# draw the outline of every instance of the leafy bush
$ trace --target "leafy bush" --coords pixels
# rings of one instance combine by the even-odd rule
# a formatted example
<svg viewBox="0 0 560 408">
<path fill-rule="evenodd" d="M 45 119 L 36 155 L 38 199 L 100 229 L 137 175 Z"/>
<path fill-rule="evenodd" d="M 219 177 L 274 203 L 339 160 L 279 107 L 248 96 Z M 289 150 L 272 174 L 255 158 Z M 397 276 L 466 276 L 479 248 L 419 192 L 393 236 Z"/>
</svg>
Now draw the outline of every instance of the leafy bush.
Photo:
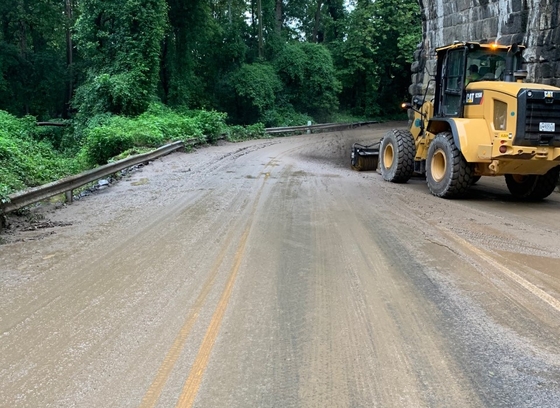
<svg viewBox="0 0 560 408">
<path fill-rule="evenodd" d="M 166 143 L 179 140 L 185 141 L 195 139 L 198 143 L 215 142 L 225 127 L 225 114 L 212 111 L 186 111 L 180 114 L 162 105 L 157 104 L 150 107 L 147 112 L 135 118 L 102 115 L 90 121 L 88 127 L 83 131 L 84 141 L 81 157 L 86 166 L 92 166 L 106 163 L 109 159 L 122 153 L 134 147 L 158 147 Z"/>
<path fill-rule="evenodd" d="M 306 112 L 319 121 L 324 121 L 338 109 L 338 95 L 341 90 L 341 85 L 336 76 L 336 72 L 330 51 L 324 45 L 309 43 L 295 43 L 285 45 L 275 60 L 275 67 L 283 83 L 284 96 L 289 104 L 293 105 L 297 112 Z"/>
<path fill-rule="evenodd" d="M 225 128 L 225 121 L 228 114 L 224 113 L 213 111 L 193 111 L 193 118 L 199 122 L 199 126 L 206 138 L 206 141 L 210 143 L 214 143 L 223 132 Z"/>
<path fill-rule="evenodd" d="M 77 168 L 75 161 L 71 158 L 65 157 L 58 153 L 48 141 L 37 141 L 37 129 L 33 117 L 26 117 L 22 119 L 18 119 L 0 110 L 0 198 L 5 200 L 8 194 L 32 186 L 36 186 L 50 182 L 76 172 Z"/>
<path fill-rule="evenodd" d="M 8 185 L 1 182 L 0 183 L 0 203 L 4 203 L 9 202 L 9 199 L 8 194 L 9 196 L 11 190 L 9 186 Z M 2 170 L 0 170 L 0 175 L 2 172 Z"/>
<path fill-rule="evenodd" d="M 79 145 L 75 136 L 75 131 L 71 121 L 65 121 L 57 120 L 58 123 L 65 123 L 67 126 L 40 126 L 36 127 L 36 131 L 34 133 L 34 138 L 40 141 L 45 141 L 52 144 L 53 148 L 60 152 L 64 152 L 69 155 L 74 155 L 79 149 Z"/>
<path fill-rule="evenodd" d="M 0 110 L 0 130 L 14 137 L 25 138 L 33 136 L 33 135 L 37 128 L 35 119 L 31 116 L 26 116 L 23 118 L 19 119 L 5 111 Z"/>
<path fill-rule="evenodd" d="M 126 150 L 131 148 L 134 144 L 132 134 L 117 126 L 113 123 L 108 125 L 91 129 L 88 130 L 82 153 L 86 161 L 85 165 L 90 166 L 107 163 L 110 158 L 117 155 Z"/>
<path fill-rule="evenodd" d="M 85 167 L 94 166 L 100 164 L 105 164 L 111 158 L 118 155 L 134 146 L 157 147 L 161 146 L 166 140 L 164 132 L 161 130 L 162 124 L 155 121 L 151 121 L 144 116 L 132 119 L 127 117 L 115 116 L 107 117 L 103 116 L 92 121 L 93 127 L 89 127 L 83 132 L 84 136 L 84 140 L 81 155 Z"/>
<path fill-rule="evenodd" d="M 246 133 L 249 138 L 255 139 L 262 138 L 266 137 L 265 128 L 263 124 L 261 123 L 255 123 L 257 124 L 250 125 L 246 127 Z"/>
<path fill-rule="evenodd" d="M 262 118 L 264 124 L 268 127 L 303 126 L 301 125 L 306 125 L 308 121 L 314 122 L 312 117 L 306 114 L 296 112 L 292 106 L 287 106 L 287 107 L 272 109 L 265 112 Z"/>
<path fill-rule="evenodd" d="M 267 63 L 254 63 L 252 64 L 244 64 L 237 70 L 227 76 L 224 80 L 220 87 L 222 93 L 221 97 L 222 99 L 221 104 L 231 115 L 237 123 L 246 124 L 254 123 L 260 120 L 264 112 L 275 107 L 277 94 L 282 90 L 282 83 L 277 75 L 273 66 Z"/>
<path fill-rule="evenodd" d="M 94 1 L 80 2 L 80 14 L 73 29 L 76 44 L 88 66 L 83 83 L 77 88 L 73 104 L 78 110 L 81 117 L 88 117 L 107 112 L 119 115 L 137 115 L 145 111 L 156 92 L 159 75 L 161 47 L 167 25 L 167 3 L 163 0 L 106 0 L 102 2 Z"/>
<path fill-rule="evenodd" d="M 149 122 L 157 123 L 158 126 L 165 135 L 166 139 L 171 141 L 195 139 L 202 143 L 214 143 L 223 132 L 226 127 L 225 121 L 227 114 L 221 112 L 198 110 L 190 110 L 184 109 L 175 111 L 161 104 L 152 104 L 149 110 L 138 118 L 138 120 L 145 120 Z"/>
<path fill-rule="evenodd" d="M 262 123 L 258 123 L 251 125 L 244 127 L 245 126 L 235 125 L 229 126 L 227 130 L 226 135 L 227 140 L 232 142 L 244 140 L 266 138 L 265 128 Z"/>
</svg>

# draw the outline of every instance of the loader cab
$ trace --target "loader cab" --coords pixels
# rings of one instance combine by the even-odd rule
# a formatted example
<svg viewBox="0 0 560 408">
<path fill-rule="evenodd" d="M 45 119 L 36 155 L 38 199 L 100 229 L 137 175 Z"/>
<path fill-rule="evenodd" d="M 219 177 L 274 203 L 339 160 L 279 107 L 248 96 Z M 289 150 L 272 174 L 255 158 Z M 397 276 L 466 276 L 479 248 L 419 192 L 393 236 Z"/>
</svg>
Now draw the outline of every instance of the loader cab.
<svg viewBox="0 0 560 408">
<path fill-rule="evenodd" d="M 494 44 L 484 44 L 469 42 L 463 42 L 436 49 L 437 55 L 436 94 L 434 107 L 435 116 L 444 118 L 463 117 L 466 91 L 466 86 L 475 82 L 488 81 L 514 81 L 514 72 L 521 68 L 521 53 L 524 48 L 516 45 L 508 46 Z M 476 67 L 477 76 L 469 76 L 469 69 L 472 65 Z"/>
</svg>

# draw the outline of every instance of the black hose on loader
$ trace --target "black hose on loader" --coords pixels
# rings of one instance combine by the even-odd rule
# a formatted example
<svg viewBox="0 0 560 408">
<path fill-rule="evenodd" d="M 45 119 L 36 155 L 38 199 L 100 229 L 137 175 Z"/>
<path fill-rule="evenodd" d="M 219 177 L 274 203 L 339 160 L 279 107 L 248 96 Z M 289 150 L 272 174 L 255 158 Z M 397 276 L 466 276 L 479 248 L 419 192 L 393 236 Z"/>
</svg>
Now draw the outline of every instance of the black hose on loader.
<svg viewBox="0 0 560 408">
<path fill-rule="evenodd" d="M 379 152 L 380 142 L 369 145 L 364 145 L 357 143 L 352 144 L 351 157 L 351 166 L 353 170 L 362 171 L 376 170 L 378 166 L 379 156 Z"/>
</svg>

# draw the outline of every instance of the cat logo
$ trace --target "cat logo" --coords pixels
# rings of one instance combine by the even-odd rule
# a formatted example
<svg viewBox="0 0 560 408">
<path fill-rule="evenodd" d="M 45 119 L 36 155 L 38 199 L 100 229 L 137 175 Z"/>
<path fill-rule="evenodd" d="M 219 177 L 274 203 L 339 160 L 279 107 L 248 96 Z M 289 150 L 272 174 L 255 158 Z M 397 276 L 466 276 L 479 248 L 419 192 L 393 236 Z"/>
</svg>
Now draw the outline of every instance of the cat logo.
<svg viewBox="0 0 560 408">
<path fill-rule="evenodd" d="M 554 95 L 553 91 L 544 91 L 544 94 L 545 98 L 553 98 L 554 96 Z"/>
<path fill-rule="evenodd" d="M 465 103 L 468 105 L 478 105 L 482 104 L 483 96 L 483 92 L 469 92 L 468 94 L 467 92 L 465 99 Z"/>
</svg>

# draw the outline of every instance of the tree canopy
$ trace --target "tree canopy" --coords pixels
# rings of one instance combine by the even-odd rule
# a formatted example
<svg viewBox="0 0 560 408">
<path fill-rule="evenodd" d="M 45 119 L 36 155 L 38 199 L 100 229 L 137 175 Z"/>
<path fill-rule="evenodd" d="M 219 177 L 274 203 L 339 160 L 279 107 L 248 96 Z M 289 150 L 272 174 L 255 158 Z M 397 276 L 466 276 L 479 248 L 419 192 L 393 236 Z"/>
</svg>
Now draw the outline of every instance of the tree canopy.
<svg viewBox="0 0 560 408">
<path fill-rule="evenodd" d="M 362 116 L 382 115 L 396 112 L 398 100 L 405 98 L 409 81 L 411 57 L 421 35 L 419 6 L 414 0 L 65 0 L 16 0 L 0 4 L 0 108 L 18 116 L 29 114 L 42 119 L 61 117 L 85 120 L 99 114 L 134 116 L 145 112 L 154 100 L 172 107 L 226 111 L 230 123 L 276 122 L 287 116 L 302 115 L 322 121 L 340 110 Z"/>
<path fill-rule="evenodd" d="M 400 114 L 399 103 L 407 97 L 412 55 L 421 37 L 420 8 L 415 0 L 14 0 L 0 2 L 0 203 L 16 190 L 48 182 L 106 162 L 121 155 L 159 146 L 171 140 L 194 139 L 207 144 L 225 132 L 231 140 L 263 136 L 265 126 L 286 126 L 336 120 L 341 117 L 368 118 Z M 36 121 L 64 121 L 68 127 L 38 127 Z"/>
</svg>

